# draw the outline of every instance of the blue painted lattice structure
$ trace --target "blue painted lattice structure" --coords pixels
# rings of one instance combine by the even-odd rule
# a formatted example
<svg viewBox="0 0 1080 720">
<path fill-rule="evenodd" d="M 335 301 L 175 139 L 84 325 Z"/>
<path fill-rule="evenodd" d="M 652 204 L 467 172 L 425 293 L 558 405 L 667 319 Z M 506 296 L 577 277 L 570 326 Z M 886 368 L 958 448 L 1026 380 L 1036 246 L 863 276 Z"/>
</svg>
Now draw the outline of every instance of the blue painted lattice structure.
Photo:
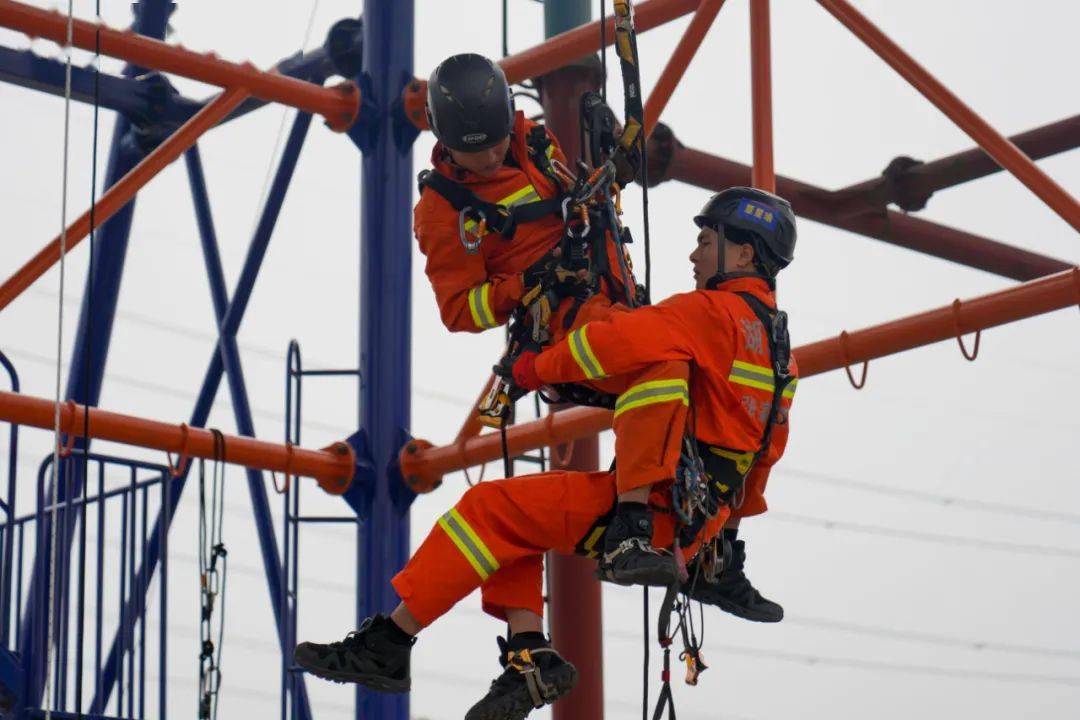
<svg viewBox="0 0 1080 720">
<path fill-rule="evenodd" d="M 168 717 L 168 683 L 161 681 L 156 698 L 146 694 L 148 662 L 165 679 L 169 526 L 189 477 L 190 464 L 181 470 L 92 453 L 79 438 L 72 438 L 71 454 L 55 470 L 49 457 L 40 465 L 35 512 L 15 516 L 18 427 L 10 429 L 7 495 L 0 500 L 0 641 L 0 710 L 9 717 L 39 717 L 50 706 L 54 717 L 122 718 Z M 358 431 L 350 440 L 365 478 L 357 478 L 346 497 L 347 513 L 333 518 L 302 516 L 297 486 L 284 496 L 285 518 L 280 537 L 276 534 L 262 472 L 248 469 L 246 477 L 267 587 L 281 649 L 281 717 L 299 720 L 312 718 L 304 678 L 291 667 L 300 581 L 297 564 L 300 525 L 311 522 L 354 523 L 358 548 L 356 620 L 395 603 L 388 580 L 408 558 L 408 509 L 414 497 L 397 476 L 396 457 L 408 434 L 410 381 L 411 147 L 418 131 L 406 120 L 397 98 L 412 76 L 413 0 L 365 0 L 362 19 L 344 19 L 332 28 L 324 47 L 284 59 L 277 72 L 321 85 L 333 74 L 353 79 L 364 92 L 361 119 L 347 132 L 362 156 L 360 324 L 359 370 L 304 371 L 297 346 L 290 348 L 287 441 L 299 442 L 301 378 L 308 375 L 351 374 L 359 376 Z M 226 287 L 199 149 L 192 146 L 185 159 L 219 336 L 188 424 L 204 428 L 224 378 L 240 435 L 256 435 L 236 339 L 313 117 L 300 111 L 291 128 L 233 292 Z M 72 99 L 117 112 L 104 183 L 109 188 L 207 102 L 182 97 L 162 74 L 131 66 L 115 77 L 86 68 L 72 68 Z M 134 199 L 97 230 L 65 397 L 94 407 L 100 397 L 135 206 Z M 0 80 L 55 95 L 64 95 L 65 64 L 30 53 L 0 46 Z M 64 671 L 53 678 L 51 699 L 43 697 L 46 685 L 50 518 L 53 481 L 58 484 L 55 649 Z M 408 697 L 357 691 L 356 718 L 407 720 Z M 138 0 L 132 30 L 162 40 L 176 3 L 165 0 Z M 107 540 L 122 548 L 115 624 L 102 617 L 108 560 L 100 554 Z M 71 628 L 71 602 L 79 602 L 95 591 L 94 616 Z M 155 577 L 159 594 L 158 630 L 147 627 L 148 592 Z M 121 505 L 122 525 L 105 528 L 103 507 Z M 225 123 L 266 104 L 250 98 L 227 118 Z M 0 361 L 18 391 L 16 370 L 2 353 Z M 148 657 L 147 638 L 155 641 L 158 658 Z M 91 544 L 99 555 L 86 556 Z"/>
</svg>

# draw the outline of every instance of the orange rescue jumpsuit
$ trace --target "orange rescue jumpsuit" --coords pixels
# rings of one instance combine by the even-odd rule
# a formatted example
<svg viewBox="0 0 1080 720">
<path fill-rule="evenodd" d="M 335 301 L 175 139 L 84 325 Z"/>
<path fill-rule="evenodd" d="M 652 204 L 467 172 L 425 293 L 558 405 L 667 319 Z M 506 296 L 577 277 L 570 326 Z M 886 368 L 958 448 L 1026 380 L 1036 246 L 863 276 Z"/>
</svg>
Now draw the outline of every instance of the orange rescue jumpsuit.
<svg viewBox="0 0 1080 720">
<path fill-rule="evenodd" d="M 444 515 L 392 583 L 402 601 L 422 626 L 428 625 L 480 586 L 485 611 L 503 620 L 506 608 L 520 608 L 543 614 L 542 587 L 543 553 L 550 549 L 594 555 L 602 543 L 603 518 L 615 505 L 617 486 L 612 473 L 553 472 L 482 483 L 468 490 L 457 505 Z M 773 307 L 775 302 L 764 281 L 739 279 L 722 284 L 719 289 L 680 294 L 652 307 L 612 314 L 608 319 L 594 321 L 539 356 L 536 369 L 544 382 L 577 381 L 591 373 L 625 372 L 669 360 L 693 363 L 691 387 L 695 401 L 695 435 L 721 457 L 745 460 L 757 451 L 772 398 L 772 371 L 764 328 L 735 290 L 749 292 Z M 781 421 L 774 428 L 770 447 L 749 473 L 739 514 L 746 516 L 765 511 L 764 490 L 770 468 L 782 456 L 788 437 L 787 413 L 795 385 L 785 391 Z M 670 506 L 669 482 L 655 485 L 649 501 L 655 508 L 653 547 L 671 547 L 677 527 Z M 725 506 L 705 523 L 683 554 L 688 560 L 719 532 L 730 515 Z M 629 406 L 669 392 L 662 386 L 655 386 L 623 401 L 622 413 Z"/>
<path fill-rule="evenodd" d="M 414 231 L 426 261 L 425 271 L 433 287 L 442 320 L 451 332 L 479 332 L 505 324 L 526 292 L 522 273 L 557 246 L 563 235 L 563 218 L 552 215 L 519 226 L 511 240 L 492 232 L 482 238 L 478 252 L 466 253 L 459 235 L 459 212 L 435 190 L 426 188 L 414 210 Z M 610 378 L 583 378 L 589 385 L 602 392 L 625 397 L 660 382 L 674 391 L 667 400 L 641 406 L 615 421 L 618 489 L 622 492 L 672 478 L 678 459 L 678 442 L 686 418 L 688 367 L 684 361 L 661 362 Z M 491 178 L 482 178 L 454 164 L 443 145 L 436 144 L 431 158 L 435 170 L 487 201 L 508 206 L 556 197 L 560 189 L 529 158 L 527 137 L 534 124 L 518 111 L 511 138 L 508 162 Z M 551 317 L 549 328 L 554 343 L 570 330 L 628 308 L 610 299 L 626 297 L 623 285 L 603 279 L 602 292 L 589 298 L 578 310 L 567 328 L 567 318 L 575 303 L 565 299 Z M 618 268 L 620 248 L 613 243 L 607 243 L 609 266 Z M 551 159 L 567 162 L 554 137 L 549 134 Z M 657 451 L 659 446 L 671 452 Z"/>
</svg>

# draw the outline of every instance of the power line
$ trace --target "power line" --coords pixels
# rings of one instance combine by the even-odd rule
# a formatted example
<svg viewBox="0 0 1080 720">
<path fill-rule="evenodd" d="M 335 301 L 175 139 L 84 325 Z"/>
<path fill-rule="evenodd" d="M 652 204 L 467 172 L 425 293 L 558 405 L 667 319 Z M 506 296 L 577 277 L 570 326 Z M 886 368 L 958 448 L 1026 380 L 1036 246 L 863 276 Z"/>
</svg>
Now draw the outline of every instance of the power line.
<svg viewBox="0 0 1080 720">
<path fill-rule="evenodd" d="M 1015 517 L 1025 517 L 1033 519 L 1054 521 L 1080 525 L 1080 514 L 1077 514 L 984 501 L 889 486 L 792 468 L 784 466 L 775 468 L 782 475 L 791 475 L 815 482 L 868 492 L 930 503 L 950 508 L 958 508 L 1004 514 Z"/>
<path fill-rule="evenodd" d="M 816 666 L 844 667 L 875 672 L 897 672 L 972 680 L 989 680 L 1003 682 L 1062 685 L 1080 688 L 1080 677 L 1043 674 L 990 671 L 923 664 L 913 664 L 895 663 L 859 658 L 828 656 L 734 645 L 724 643 L 721 652 L 768 660 L 776 660 Z M 605 637 L 636 644 L 641 642 L 641 638 L 634 633 L 615 631 L 605 631 Z"/>
<path fill-rule="evenodd" d="M 833 520 L 770 510 L 769 517 L 786 522 L 812 526 L 830 530 L 839 530 L 906 540 L 915 540 L 957 546 L 973 547 L 998 551 L 1045 556 L 1051 555 L 1073 559 L 1080 559 L 1080 549 L 1076 549 L 1057 546 L 1036 545 L 988 540 L 977 538 L 931 533 L 837 520 Z"/>
<path fill-rule="evenodd" d="M 909 630 L 904 630 L 874 625 L 867 625 L 807 616 L 786 616 L 784 622 L 790 624 L 884 638 L 901 641 L 960 648 L 979 652 L 986 651 L 1044 656 L 1076 660 L 1080 660 L 1080 650 L 1074 650 L 968 639 Z"/>
</svg>

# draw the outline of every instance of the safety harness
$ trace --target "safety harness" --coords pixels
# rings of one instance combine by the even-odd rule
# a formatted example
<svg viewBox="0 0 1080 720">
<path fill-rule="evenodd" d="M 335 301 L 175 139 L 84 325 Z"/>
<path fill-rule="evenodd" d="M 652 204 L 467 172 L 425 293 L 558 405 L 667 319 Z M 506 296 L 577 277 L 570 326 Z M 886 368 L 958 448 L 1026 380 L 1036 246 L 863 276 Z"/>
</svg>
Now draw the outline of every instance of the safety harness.
<svg viewBox="0 0 1080 720">
<path fill-rule="evenodd" d="M 562 215 L 566 192 L 566 179 L 559 176 L 551 161 L 553 146 L 544 127 L 538 125 L 531 128 L 526 140 L 530 159 L 543 174 L 554 182 L 560 193 L 554 198 L 529 200 L 538 196 L 533 191 L 518 198 L 513 198 L 501 204 L 483 200 L 464 185 L 433 169 L 423 170 L 418 177 L 418 190 L 422 194 L 426 188 L 432 189 L 445 199 L 459 214 L 459 239 L 468 254 L 479 253 L 480 242 L 487 233 L 494 232 L 508 241 L 512 239 L 519 224 L 537 221 L 545 217 Z"/>
</svg>

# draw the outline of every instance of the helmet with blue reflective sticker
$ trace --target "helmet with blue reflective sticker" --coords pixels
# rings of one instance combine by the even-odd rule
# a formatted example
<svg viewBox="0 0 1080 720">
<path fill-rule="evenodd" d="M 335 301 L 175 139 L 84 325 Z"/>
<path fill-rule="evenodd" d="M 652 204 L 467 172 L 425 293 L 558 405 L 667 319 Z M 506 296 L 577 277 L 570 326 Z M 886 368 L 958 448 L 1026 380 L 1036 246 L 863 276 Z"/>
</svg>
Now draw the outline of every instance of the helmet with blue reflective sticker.
<svg viewBox="0 0 1080 720">
<path fill-rule="evenodd" d="M 767 279 L 773 279 L 779 271 L 792 262 L 796 240 L 796 222 L 790 203 L 776 195 L 751 187 L 733 187 L 714 195 L 694 219 L 698 227 L 710 227 L 722 231 L 725 237 L 735 243 L 750 243 L 755 251 L 756 260 Z M 717 275 L 722 277 L 722 260 Z"/>
</svg>

